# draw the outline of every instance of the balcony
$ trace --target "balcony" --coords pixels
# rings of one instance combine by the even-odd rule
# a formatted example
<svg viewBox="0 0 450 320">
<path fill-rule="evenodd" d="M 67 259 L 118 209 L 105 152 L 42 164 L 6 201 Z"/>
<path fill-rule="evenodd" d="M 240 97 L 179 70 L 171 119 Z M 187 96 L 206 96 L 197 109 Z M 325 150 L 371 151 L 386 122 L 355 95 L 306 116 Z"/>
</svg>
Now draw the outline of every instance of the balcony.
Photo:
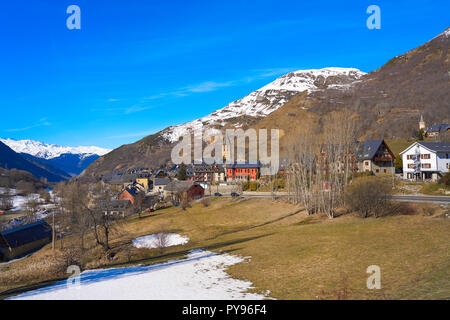
<svg viewBox="0 0 450 320">
<path fill-rule="evenodd" d="M 374 162 L 392 162 L 393 160 L 393 158 L 389 156 L 382 156 L 380 157 L 374 157 Z"/>
</svg>

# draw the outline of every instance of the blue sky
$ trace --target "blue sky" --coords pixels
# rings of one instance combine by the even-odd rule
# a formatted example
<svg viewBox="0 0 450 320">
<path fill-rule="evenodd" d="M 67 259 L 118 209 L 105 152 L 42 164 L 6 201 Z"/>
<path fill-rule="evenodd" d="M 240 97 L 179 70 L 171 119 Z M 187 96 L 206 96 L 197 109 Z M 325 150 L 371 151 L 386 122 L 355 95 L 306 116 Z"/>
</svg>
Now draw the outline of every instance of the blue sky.
<svg viewBox="0 0 450 320">
<path fill-rule="evenodd" d="M 111 148 L 130 143 L 173 124 L 179 124 L 208 114 L 272 81 L 279 76 L 292 70 L 328 67 L 355 67 L 367 72 L 377 69 L 391 58 L 423 44 L 449 26 L 450 1 L 264 1 L 202 1 L 84 0 L 55 0 L 5 1 L 0 9 L 0 103 L 1 117 L 0 138 L 31 139 L 64 145 L 94 145 Z M 81 9 L 81 30 L 69 30 L 66 26 L 66 7 L 76 3 Z M 370 30 L 366 27 L 367 7 L 376 3 L 381 9 L 381 30 Z"/>
</svg>

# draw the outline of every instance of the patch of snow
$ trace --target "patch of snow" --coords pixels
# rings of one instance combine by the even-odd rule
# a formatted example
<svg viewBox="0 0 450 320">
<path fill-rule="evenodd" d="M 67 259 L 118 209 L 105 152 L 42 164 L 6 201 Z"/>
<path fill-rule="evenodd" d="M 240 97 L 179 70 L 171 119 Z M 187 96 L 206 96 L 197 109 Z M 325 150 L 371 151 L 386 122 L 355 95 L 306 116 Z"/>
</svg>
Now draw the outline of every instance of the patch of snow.
<svg viewBox="0 0 450 320">
<path fill-rule="evenodd" d="M 63 154 L 72 154 L 81 155 L 82 159 L 88 156 L 95 155 L 103 156 L 111 151 L 111 150 L 94 146 L 89 146 L 69 147 L 52 144 L 43 143 L 38 141 L 28 140 L 16 140 L 7 138 L 9 139 L 0 139 L 0 141 L 5 144 L 13 150 L 18 153 L 24 153 L 32 155 L 40 158 L 49 159 L 55 158 L 60 156 Z"/>
<path fill-rule="evenodd" d="M 157 248 L 159 247 L 158 240 L 161 234 L 152 234 L 146 236 L 140 237 L 133 240 L 133 246 L 137 248 Z M 190 238 L 179 235 L 179 234 L 170 233 L 166 235 L 167 239 L 166 247 L 186 244 L 190 240 L 188 239 Z"/>
<path fill-rule="evenodd" d="M 269 291 L 264 294 L 251 293 L 247 291 L 253 288 L 251 282 L 231 278 L 226 272 L 227 267 L 246 261 L 248 259 L 228 254 L 219 254 L 203 250 L 193 250 L 188 254 L 186 259 L 173 260 L 169 262 L 146 266 L 141 265 L 129 267 L 85 271 L 81 273 L 79 284 L 73 282 L 69 285 L 64 281 L 10 298 L 21 300 L 148 300 L 217 300 L 268 299 Z"/>
</svg>

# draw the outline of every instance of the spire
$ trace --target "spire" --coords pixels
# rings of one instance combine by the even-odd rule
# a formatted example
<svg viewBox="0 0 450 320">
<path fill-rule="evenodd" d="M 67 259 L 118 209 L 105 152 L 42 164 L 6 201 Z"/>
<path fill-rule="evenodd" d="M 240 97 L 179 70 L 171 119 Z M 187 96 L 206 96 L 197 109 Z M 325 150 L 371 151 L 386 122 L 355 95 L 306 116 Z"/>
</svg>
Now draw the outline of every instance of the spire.
<svg viewBox="0 0 450 320">
<path fill-rule="evenodd" d="M 423 118 L 423 116 L 421 113 L 419 124 L 419 130 L 426 130 L 426 126 L 425 122 Z"/>
</svg>

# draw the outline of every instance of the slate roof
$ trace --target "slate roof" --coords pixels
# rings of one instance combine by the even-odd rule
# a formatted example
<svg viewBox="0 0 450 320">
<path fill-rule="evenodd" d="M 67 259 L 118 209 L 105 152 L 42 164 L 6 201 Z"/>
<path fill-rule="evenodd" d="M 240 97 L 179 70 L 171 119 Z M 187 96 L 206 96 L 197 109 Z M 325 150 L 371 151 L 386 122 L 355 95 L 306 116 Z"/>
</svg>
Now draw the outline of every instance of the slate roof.
<svg viewBox="0 0 450 320">
<path fill-rule="evenodd" d="M 167 185 L 170 181 L 170 179 L 166 178 L 155 178 L 154 180 L 154 184 L 155 186 L 160 185 Z"/>
<path fill-rule="evenodd" d="M 231 168 L 235 169 L 236 168 L 241 169 L 256 168 L 260 168 L 261 166 L 261 165 L 260 161 L 257 161 L 257 163 L 247 163 L 249 162 L 243 163 L 236 163 L 229 165 L 227 165 L 227 168 Z"/>
<path fill-rule="evenodd" d="M 175 181 L 171 181 L 165 188 L 166 191 L 187 191 L 193 184 L 194 186 L 194 182 L 190 181 L 181 181 L 173 180 Z"/>
<path fill-rule="evenodd" d="M 438 152 L 450 152 L 450 142 L 418 142 L 418 144 L 420 144 L 425 147 L 433 151 Z"/>
<path fill-rule="evenodd" d="M 52 230 L 51 226 L 41 219 L 40 221 L 0 232 L 0 236 L 5 240 L 9 247 L 14 248 L 52 236 Z"/>
<path fill-rule="evenodd" d="M 108 209 L 110 210 L 114 210 L 125 209 L 130 205 L 130 201 L 128 200 L 111 200 L 108 205 Z M 100 200 L 99 203 L 100 208 L 105 209 L 107 209 L 107 205 L 105 200 Z"/>
<path fill-rule="evenodd" d="M 361 142 L 358 145 L 357 154 L 357 158 L 360 160 L 368 160 L 372 159 L 375 155 L 380 146 L 383 142 L 383 140 L 369 140 Z"/>
<path fill-rule="evenodd" d="M 450 129 L 450 124 L 442 123 L 444 124 L 436 124 L 431 126 L 427 128 L 427 132 L 437 132 L 446 131 Z"/>
</svg>

